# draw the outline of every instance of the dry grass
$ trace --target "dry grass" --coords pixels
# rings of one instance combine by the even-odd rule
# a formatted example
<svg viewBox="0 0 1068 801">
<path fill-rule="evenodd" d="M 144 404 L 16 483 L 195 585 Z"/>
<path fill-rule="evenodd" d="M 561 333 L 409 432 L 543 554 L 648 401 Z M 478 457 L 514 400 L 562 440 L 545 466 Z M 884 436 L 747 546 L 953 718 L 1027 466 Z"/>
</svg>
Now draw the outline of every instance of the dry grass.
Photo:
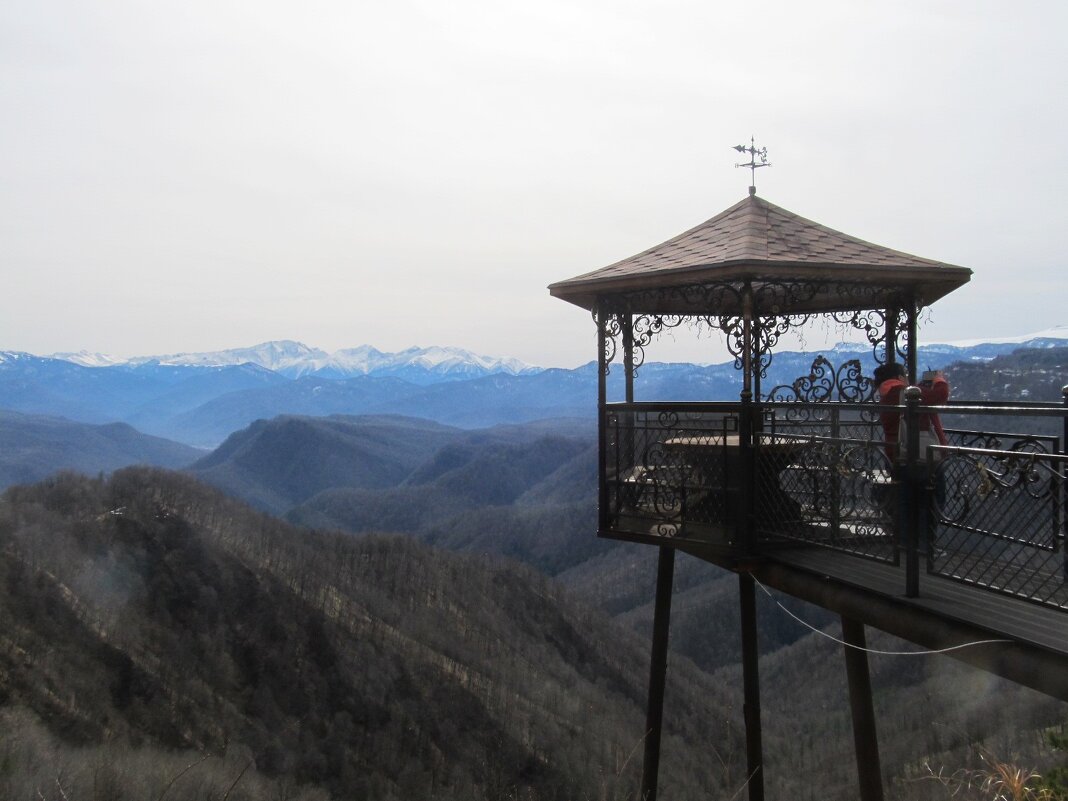
<svg viewBox="0 0 1068 801">
<path fill-rule="evenodd" d="M 945 787 L 949 796 L 980 801 L 1067 801 L 1063 794 L 1042 785 L 1042 777 L 1036 770 L 1022 767 L 1000 759 L 989 751 L 981 749 L 978 754 L 983 766 L 972 769 L 959 769 L 947 775 L 941 767 L 936 773 L 929 765 L 925 765 L 929 775 L 925 778 L 936 781 Z"/>
</svg>

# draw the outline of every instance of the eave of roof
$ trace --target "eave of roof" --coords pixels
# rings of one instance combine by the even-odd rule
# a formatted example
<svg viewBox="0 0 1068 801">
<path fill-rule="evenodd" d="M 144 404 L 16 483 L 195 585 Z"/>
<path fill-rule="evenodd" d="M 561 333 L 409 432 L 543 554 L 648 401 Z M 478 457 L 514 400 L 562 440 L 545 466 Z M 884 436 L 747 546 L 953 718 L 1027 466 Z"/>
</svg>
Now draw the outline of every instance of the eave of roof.
<svg viewBox="0 0 1068 801">
<path fill-rule="evenodd" d="M 699 225 L 641 253 L 608 266 L 549 286 L 550 294 L 589 309 L 602 297 L 639 292 L 651 299 L 659 290 L 716 282 L 740 282 L 757 279 L 780 281 L 827 281 L 866 287 L 869 303 L 886 304 L 908 292 L 927 305 L 970 280 L 971 270 L 882 247 L 819 225 L 752 195 Z M 661 299 L 659 311 L 695 312 L 699 310 L 671 307 Z M 830 309 L 800 308 L 795 311 L 825 311 Z"/>
</svg>

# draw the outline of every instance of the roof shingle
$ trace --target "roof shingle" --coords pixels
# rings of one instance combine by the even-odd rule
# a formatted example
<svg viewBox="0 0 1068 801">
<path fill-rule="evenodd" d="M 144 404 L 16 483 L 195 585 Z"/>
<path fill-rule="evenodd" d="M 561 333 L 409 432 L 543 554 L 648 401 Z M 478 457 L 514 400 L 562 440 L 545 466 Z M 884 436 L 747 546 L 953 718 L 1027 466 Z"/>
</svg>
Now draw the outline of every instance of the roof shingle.
<svg viewBox="0 0 1068 801">
<path fill-rule="evenodd" d="M 886 248 L 837 231 L 804 218 L 752 195 L 695 227 L 645 251 L 602 268 L 550 286 L 551 294 L 589 308 L 596 295 L 640 288 L 645 290 L 694 282 L 718 280 L 719 275 L 731 281 L 743 274 L 810 277 L 817 271 L 832 273 L 850 281 L 873 281 L 890 288 L 899 275 L 902 285 L 925 288 L 926 303 L 965 283 L 970 278 L 970 270 Z"/>
</svg>

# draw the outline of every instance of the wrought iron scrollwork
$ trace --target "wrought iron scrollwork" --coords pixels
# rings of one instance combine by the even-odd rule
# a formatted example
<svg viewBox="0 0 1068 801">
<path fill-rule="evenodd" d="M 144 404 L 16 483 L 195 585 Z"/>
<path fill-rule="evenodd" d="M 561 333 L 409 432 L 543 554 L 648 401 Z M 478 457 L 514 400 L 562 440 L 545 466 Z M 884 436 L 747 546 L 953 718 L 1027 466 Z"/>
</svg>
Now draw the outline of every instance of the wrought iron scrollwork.
<svg viewBox="0 0 1068 801">
<path fill-rule="evenodd" d="M 887 287 L 882 285 L 865 283 L 851 283 L 833 282 L 834 291 L 838 307 L 844 309 L 866 309 L 881 308 L 887 304 L 886 292 Z"/>
<path fill-rule="evenodd" d="M 1053 536 L 1047 536 L 1036 542 L 1030 536 L 1031 529 L 1037 527 L 1020 524 L 1021 519 L 1033 523 L 1034 501 L 1048 502 L 1054 500 L 1054 488 L 1063 482 L 1063 477 L 1049 461 L 1041 458 L 1047 454 L 1043 443 L 1033 440 L 1024 440 L 1011 451 L 993 451 L 985 453 L 978 449 L 952 451 L 936 465 L 935 476 L 937 513 L 942 521 L 995 537 L 1029 542 L 1034 545 L 1053 547 Z M 990 513 L 994 509 L 1000 510 L 998 514 Z"/>
<path fill-rule="evenodd" d="M 593 318 L 596 325 L 604 331 L 603 371 L 606 376 L 610 373 L 610 366 L 618 351 L 617 338 L 621 335 L 622 327 L 620 315 L 613 313 L 607 313 L 602 321 L 595 308 L 593 312 Z"/>
<path fill-rule="evenodd" d="M 794 502 L 802 525 L 780 525 L 778 534 L 887 561 L 894 559 L 894 545 L 889 537 L 895 508 L 895 498 L 890 482 L 890 463 L 880 443 L 814 438 L 809 442 L 798 439 L 797 450 L 790 462 L 774 480 Z"/>
<path fill-rule="evenodd" d="M 875 380 L 864 373 L 861 363 L 857 358 L 846 361 L 836 372 L 836 383 L 838 390 L 838 396 L 841 401 L 849 403 L 863 403 L 873 401 L 876 389 Z"/>
<path fill-rule="evenodd" d="M 731 314 L 740 313 L 742 308 L 742 285 L 732 282 L 704 282 L 704 283 L 638 290 L 618 296 L 618 308 L 631 311 L 636 314 L 648 314 L 650 309 L 690 309 L 693 316 L 700 317 L 702 311 L 715 310 L 723 314 Z"/>
<path fill-rule="evenodd" d="M 662 429 L 676 429 L 679 425 L 679 412 L 674 409 L 660 411 L 657 415 L 657 425 Z"/>
<path fill-rule="evenodd" d="M 796 281 L 786 282 L 774 280 L 757 280 L 752 285 L 754 312 L 760 316 L 778 317 L 801 304 L 809 303 L 819 295 L 826 295 L 829 291 L 829 285 L 824 282 L 806 281 Z"/>
<path fill-rule="evenodd" d="M 734 369 L 742 369 L 745 359 L 744 319 L 740 316 L 706 317 L 710 328 L 716 328 L 724 335 L 725 345 L 729 354 L 734 357 Z"/>
<path fill-rule="evenodd" d="M 808 375 L 798 377 L 790 385 L 778 385 L 768 393 L 766 400 L 773 402 L 823 403 L 830 402 L 862 403 L 872 401 L 875 390 L 874 380 L 865 375 L 860 361 L 856 359 L 849 360 L 836 369 L 832 363 L 823 355 L 818 355 L 814 360 Z"/>
<path fill-rule="evenodd" d="M 863 332 L 869 344 L 872 348 L 876 362 L 881 364 L 886 362 L 885 350 L 886 340 L 887 314 L 883 311 L 878 309 L 867 309 L 850 312 L 833 312 L 829 315 L 837 324 L 850 326 L 856 330 Z"/>
<path fill-rule="evenodd" d="M 1064 499 L 1067 463 L 1063 455 L 1045 452 L 1045 443 L 1023 437 L 1018 443 L 1019 450 L 990 450 L 968 447 L 945 448 L 932 477 L 934 522 L 928 568 L 933 573 L 998 592 L 1020 596 L 1068 610 L 1068 587 L 1064 580 L 1067 565 L 1063 555 Z"/>
<path fill-rule="evenodd" d="M 886 314 L 881 310 L 873 309 L 848 312 L 834 312 L 830 314 L 834 321 L 842 325 L 848 325 L 857 330 L 863 332 L 873 349 L 885 344 Z"/>
<path fill-rule="evenodd" d="M 665 330 L 678 327 L 687 319 L 681 315 L 642 315 L 635 318 L 633 322 L 633 360 L 632 369 L 635 376 L 639 367 L 643 366 L 645 359 L 645 347 L 651 343 L 653 339 Z"/>
<path fill-rule="evenodd" d="M 898 360 L 903 363 L 907 363 L 908 355 L 908 321 L 907 316 L 903 314 L 899 314 L 897 320 L 897 324 L 893 339 L 894 345 Z"/>
<path fill-rule="evenodd" d="M 810 315 L 774 315 L 760 318 L 754 322 L 753 334 L 754 338 L 754 367 L 761 378 L 766 378 L 768 370 L 772 362 L 773 352 L 781 337 L 792 329 L 802 327 L 809 319 Z M 740 366 L 738 361 L 736 356 L 736 366 Z"/>
</svg>

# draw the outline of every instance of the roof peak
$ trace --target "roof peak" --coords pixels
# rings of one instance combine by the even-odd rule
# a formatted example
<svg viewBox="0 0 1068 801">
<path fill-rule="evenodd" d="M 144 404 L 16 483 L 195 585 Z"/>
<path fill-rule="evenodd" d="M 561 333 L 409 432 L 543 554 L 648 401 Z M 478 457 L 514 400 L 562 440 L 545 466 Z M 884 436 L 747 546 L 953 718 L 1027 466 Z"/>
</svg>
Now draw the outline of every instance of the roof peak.
<svg viewBox="0 0 1068 801">
<path fill-rule="evenodd" d="M 846 234 L 797 215 L 751 193 L 719 214 L 660 244 L 608 266 L 551 286 L 554 294 L 587 306 L 597 294 L 634 288 L 690 284 L 756 275 L 805 276 L 808 281 L 817 273 L 825 278 L 849 272 L 860 283 L 876 281 L 888 287 L 929 283 L 939 285 L 917 293 L 927 304 L 968 280 L 969 270 L 887 248 Z"/>
</svg>

